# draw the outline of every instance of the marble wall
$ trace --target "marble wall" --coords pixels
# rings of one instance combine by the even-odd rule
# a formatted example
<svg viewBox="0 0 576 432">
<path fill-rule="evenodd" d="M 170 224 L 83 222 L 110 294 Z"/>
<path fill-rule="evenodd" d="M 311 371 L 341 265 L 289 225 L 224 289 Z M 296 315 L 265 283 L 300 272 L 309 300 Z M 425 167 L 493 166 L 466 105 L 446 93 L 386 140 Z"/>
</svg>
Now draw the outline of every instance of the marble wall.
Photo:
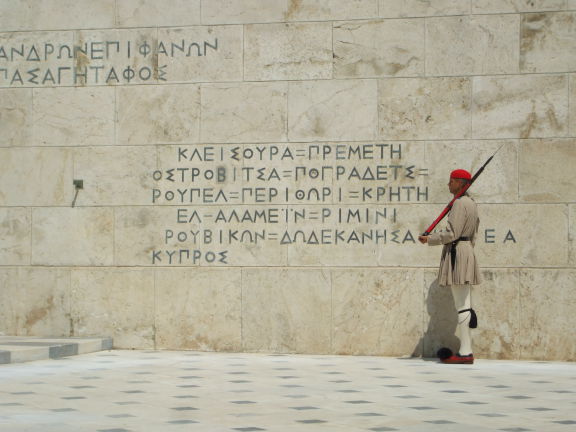
<svg viewBox="0 0 576 432">
<path fill-rule="evenodd" d="M 52 336 L 113 336 L 115 347 L 401 356 L 432 356 L 441 345 L 457 348 L 452 294 L 435 282 L 440 249 L 422 246 L 415 241 L 451 198 L 445 185 L 451 169 L 477 170 L 490 155 L 499 152 L 470 191 L 479 205 L 481 225 L 476 249 L 485 280 L 472 293 L 480 324 L 474 335 L 475 353 L 479 358 L 576 360 L 572 330 L 576 323 L 576 76 L 576 1 L 570 0 L 189 0 L 0 0 L 0 334 Z"/>
</svg>

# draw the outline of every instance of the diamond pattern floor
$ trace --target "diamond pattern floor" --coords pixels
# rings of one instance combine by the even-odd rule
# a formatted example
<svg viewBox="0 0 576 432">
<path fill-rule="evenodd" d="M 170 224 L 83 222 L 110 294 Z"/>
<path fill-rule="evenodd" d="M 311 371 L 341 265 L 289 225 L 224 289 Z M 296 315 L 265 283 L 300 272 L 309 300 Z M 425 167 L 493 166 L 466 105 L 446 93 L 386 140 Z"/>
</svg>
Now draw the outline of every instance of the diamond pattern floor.
<svg viewBox="0 0 576 432">
<path fill-rule="evenodd" d="M 369 431 L 517 431 L 572 431 L 576 422 L 576 363 L 519 362 L 479 360 L 473 365 L 444 365 L 431 360 L 369 357 L 319 356 L 132 351 L 107 351 L 57 359 L 0 365 L 0 431 L 76 432 L 211 431 L 330 431 L 334 432 Z"/>
</svg>

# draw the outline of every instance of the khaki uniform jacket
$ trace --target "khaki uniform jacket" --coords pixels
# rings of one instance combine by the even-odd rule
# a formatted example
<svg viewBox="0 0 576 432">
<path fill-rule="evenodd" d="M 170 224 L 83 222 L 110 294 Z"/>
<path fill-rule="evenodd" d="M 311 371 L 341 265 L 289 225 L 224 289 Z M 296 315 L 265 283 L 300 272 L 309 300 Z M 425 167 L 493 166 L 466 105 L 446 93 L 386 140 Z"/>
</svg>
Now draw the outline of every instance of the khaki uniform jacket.
<svg viewBox="0 0 576 432">
<path fill-rule="evenodd" d="M 448 224 L 446 229 L 439 232 L 431 233 L 428 239 L 429 246 L 444 245 L 439 269 L 438 282 L 442 286 L 470 284 L 476 285 L 482 282 L 478 264 L 474 252 L 474 247 L 479 225 L 479 220 L 476 203 L 469 196 L 465 195 L 455 201 L 448 215 Z M 456 255 L 455 268 L 452 269 L 450 252 L 451 248 L 451 243 L 461 237 L 469 237 L 472 241 L 460 241 L 456 247 Z"/>
</svg>

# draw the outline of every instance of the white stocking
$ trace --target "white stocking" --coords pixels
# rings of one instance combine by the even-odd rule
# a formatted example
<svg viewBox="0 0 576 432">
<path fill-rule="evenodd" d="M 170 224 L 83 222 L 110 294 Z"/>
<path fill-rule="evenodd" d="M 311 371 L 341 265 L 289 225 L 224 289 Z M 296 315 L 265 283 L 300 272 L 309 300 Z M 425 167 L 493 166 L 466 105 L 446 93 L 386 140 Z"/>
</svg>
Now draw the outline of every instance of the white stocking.
<svg viewBox="0 0 576 432">
<path fill-rule="evenodd" d="M 471 333 L 469 325 L 471 317 L 471 311 L 465 311 L 467 312 L 458 313 L 458 323 L 455 334 L 460 340 L 459 354 L 464 356 L 467 355 L 472 354 L 472 346 Z M 471 308 L 471 285 L 453 285 L 451 286 L 456 312 Z"/>
</svg>

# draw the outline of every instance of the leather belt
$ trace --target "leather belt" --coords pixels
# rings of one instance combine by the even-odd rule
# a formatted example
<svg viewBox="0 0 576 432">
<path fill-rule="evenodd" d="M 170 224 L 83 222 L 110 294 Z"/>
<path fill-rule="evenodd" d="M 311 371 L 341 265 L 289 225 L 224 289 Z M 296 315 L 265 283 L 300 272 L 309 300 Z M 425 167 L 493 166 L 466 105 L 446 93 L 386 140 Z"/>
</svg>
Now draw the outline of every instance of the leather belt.
<svg viewBox="0 0 576 432">
<path fill-rule="evenodd" d="M 457 244 L 461 241 L 471 241 L 471 237 L 461 237 L 451 243 L 450 255 L 452 268 L 453 272 L 455 268 L 456 258 L 456 248 Z"/>
</svg>

